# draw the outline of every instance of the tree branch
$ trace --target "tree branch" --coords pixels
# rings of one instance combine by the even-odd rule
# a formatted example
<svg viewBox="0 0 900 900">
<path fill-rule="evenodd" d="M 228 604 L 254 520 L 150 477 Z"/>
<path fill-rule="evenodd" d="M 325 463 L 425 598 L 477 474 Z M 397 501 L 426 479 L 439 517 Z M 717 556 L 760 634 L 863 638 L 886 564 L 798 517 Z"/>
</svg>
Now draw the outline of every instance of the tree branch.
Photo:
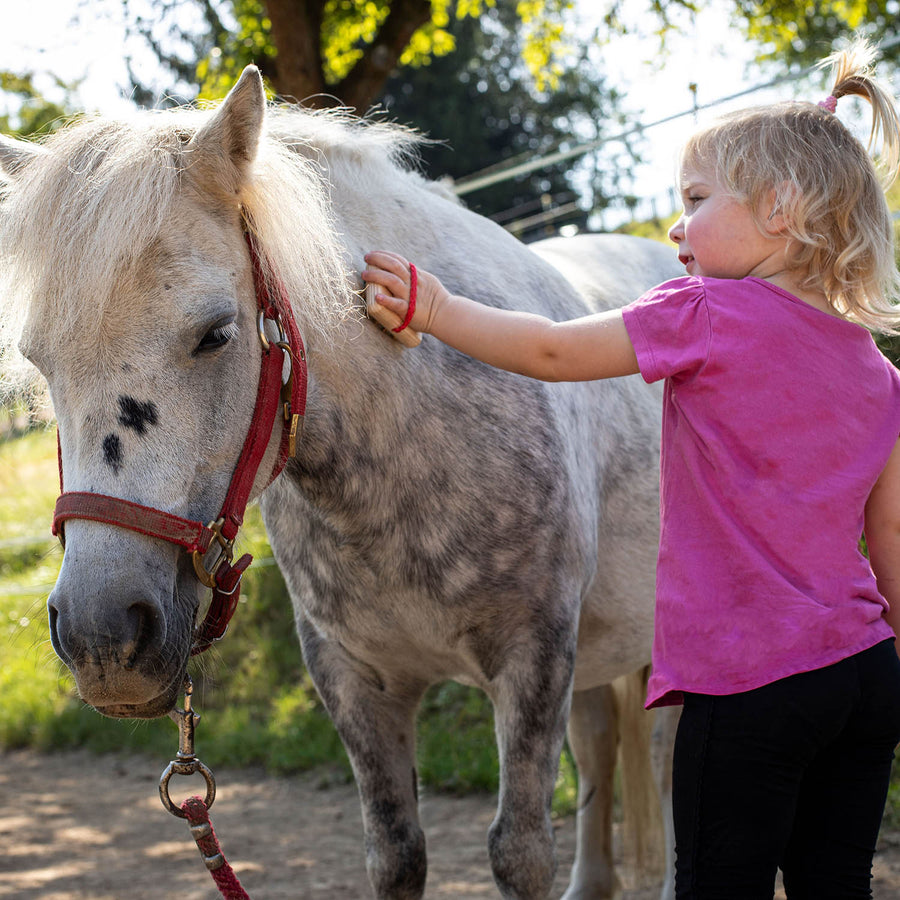
<svg viewBox="0 0 900 900">
<path fill-rule="evenodd" d="M 364 113 L 372 98 L 379 96 L 386 81 L 396 67 L 398 60 L 409 43 L 414 32 L 432 19 L 432 8 L 430 0 L 392 0 L 390 11 L 371 46 L 342 81 L 332 89 L 344 104 L 355 109 L 360 113 Z"/>
</svg>

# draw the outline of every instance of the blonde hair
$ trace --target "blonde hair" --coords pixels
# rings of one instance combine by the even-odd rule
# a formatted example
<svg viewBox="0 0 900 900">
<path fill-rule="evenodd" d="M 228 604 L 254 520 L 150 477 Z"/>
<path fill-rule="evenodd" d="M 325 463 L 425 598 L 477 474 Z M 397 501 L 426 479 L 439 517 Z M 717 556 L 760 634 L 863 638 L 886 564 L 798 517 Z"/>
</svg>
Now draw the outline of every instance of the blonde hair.
<svg viewBox="0 0 900 900">
<path fill-rule="evenodd" d="M 867 100 L 872 108 L 872 128 L 866 149 L 831 111 L 813 102 L 785 102 L 728 114 L 692 136 L 682 150 L 681 165 L 711 169 L 719 182 L 758 215 L 769 192 L 775 191 L 775 210 L 783 215 L 789 237 L 788 265 L 808 272 L 802 287 L 824 292 L 832 306 L 845 317 L 878 331 L 900 334 L 900 281 L 894 255 L 893 225 L 884 192 L 897 176 L 900 159 L 900 121 L 891 95 L 872 75 L 873 48 L 861 40 L 823 60 L 819 67 L 832 67 L 833 99 L 855 94 Z M 878 141 L 882 152 L 876 164 L 870 153 Z M 756 222 L 763 231 L 764 221 Z"/>
</svg>

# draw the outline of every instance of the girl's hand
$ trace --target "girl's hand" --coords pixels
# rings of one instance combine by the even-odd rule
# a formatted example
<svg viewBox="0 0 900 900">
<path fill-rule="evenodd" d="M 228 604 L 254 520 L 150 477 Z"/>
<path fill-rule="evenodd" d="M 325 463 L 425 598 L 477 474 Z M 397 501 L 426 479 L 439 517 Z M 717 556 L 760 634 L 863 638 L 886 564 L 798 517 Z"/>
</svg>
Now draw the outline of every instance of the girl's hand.
<svg viewBox="0 0 900 900">
<path fill-rule="evenodd" d="M 384 287 L 385 293 L 378 293 L 376 298 L 379 303 L 404 321 L 408 312 L 411 281 L 410 263 L 398 254 L 385 251 L 373 251 L 364 256 L 368 267 L 360 274 L 364 281 Z M 430 332 L 439 307 L 449 295 L 437 277 L 416 266 L 417 284 L 415 310 L 408 327 L 420 332 Z"/>
</svg>

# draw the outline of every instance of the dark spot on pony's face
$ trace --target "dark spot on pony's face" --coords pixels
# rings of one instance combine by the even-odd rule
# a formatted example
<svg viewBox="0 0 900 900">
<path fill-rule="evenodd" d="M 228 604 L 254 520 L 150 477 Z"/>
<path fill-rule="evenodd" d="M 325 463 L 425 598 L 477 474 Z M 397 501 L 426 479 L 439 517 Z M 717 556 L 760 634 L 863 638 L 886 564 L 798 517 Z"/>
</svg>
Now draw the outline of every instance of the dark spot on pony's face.
<svg viewBox="0 0 900 900">
<path fill-rule="evenodd" d="M 145 434 L 148 425 L 153 426 L 157 424 L 158 420 L 157 410 L 152 401 L 140 402 L 129 396 L 122 395 L 118 399 L 120 414 L 118 420 L 120 424 L 140 434 Z"/>
<path fill-rule="evenodd" d="M 105 463 L 111 468 L 114 474 L 118 474 L 122 466 L 122 453 L 121 440 L 117 434 L 111 433 L 106 436 L 103 441 L 102 446 Z"/>
</svg>

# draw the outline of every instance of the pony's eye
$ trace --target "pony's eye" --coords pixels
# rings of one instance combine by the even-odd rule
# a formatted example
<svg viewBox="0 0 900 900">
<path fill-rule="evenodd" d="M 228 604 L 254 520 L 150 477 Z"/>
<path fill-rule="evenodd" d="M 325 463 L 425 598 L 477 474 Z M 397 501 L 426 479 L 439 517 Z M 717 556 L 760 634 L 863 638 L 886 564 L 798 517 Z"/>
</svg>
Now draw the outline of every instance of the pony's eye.
<svg viewBox="0 0 900 900">
<path fill-rule="evenodd" d="M 236 325 L 233 321 L 213 326 L 204 336 L 199 343 L 194 354 L 199 354 L 212 351 L 221 348 L 233 338 L 237 336 L 238 330 Z"/>
</svg>

